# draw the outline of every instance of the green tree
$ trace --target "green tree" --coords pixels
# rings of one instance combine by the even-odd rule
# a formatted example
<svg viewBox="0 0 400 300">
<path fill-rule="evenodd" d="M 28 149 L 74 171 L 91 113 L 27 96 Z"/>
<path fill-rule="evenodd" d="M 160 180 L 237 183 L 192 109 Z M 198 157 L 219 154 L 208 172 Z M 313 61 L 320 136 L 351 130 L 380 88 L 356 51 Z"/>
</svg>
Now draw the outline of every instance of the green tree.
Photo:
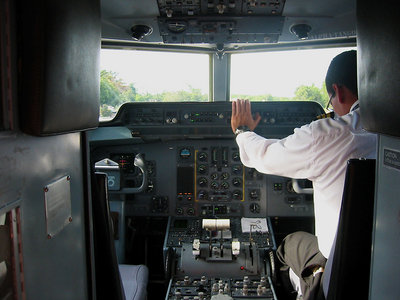
<svg viewBox="0 0 400 300">
<path fill-rule="evenodd" d="M 271 94 L 255 95 L 234 94 L 233 94 L 231 97 L 231 99 L 247 99 L 251 101 L 289 101 L 294 99 L 287 97 L 280 97 L 272 96 Z"/>
<path fill-rule="evenodd" d="M 100 105 L 108 105 L 114 107 L 116 107 L 123 103 L 123 99 L 121 97 L 121 88 L 122 84 L 121 80 L 116 77 L 116 73 L 110 72 L 111 71 L 102 70 L 100 74 Z"/>
<path fill-rule="evenodd" d="M 148 93 L 138 93 L 133 83 L 125 84 L 122 80 L 118 78 L 116 73 L 104 70 L 101 71 L 100 90 L 101 112 L 102 116 L 108 116 L 111 111 L 117 110 L 120 105 L 127 102 L 183 102 L 181 101 L 208 102 L 208 94 L 202 94 L 200 89 L 195 88 L 189 85 L 186 90 L 172 91 L 165 91 L 161 93 L 154 94 Z M 296 89 L 294 98 L 274 96 L 270 94 L 256 95 L 235 94 L 230 97 L 233 99 L 248 99 L 251 101 L 286 101 L 295 100 L 316 101 L 325 107 L 329 99 L 324 82 L 321 88 L 316 87 L 313 83 L 310 87 L 305 85 L 300 86 Z"/>
<path fill-rule="evenodd" d="M 322 85 L 321 92 L 321 93 L 323 96 L 323 104 L 321 104 L 324 108 L 326 107 L 329 101 L 329 96 L 327 92 L 325 81 L 324 81 Z"/>
<path fill-rule="evenodd" d="M 134 102 L 136 101 L 137 93 L 136 89 L 132 83 L 127 86 L 123 87 L 122 92 L 122 97 L 123 103 L 128 102 Z"/>
<path fill-rule="evenodd" d="M 153 101 L 162 102 L 184 102 L 191 101 L 200 102 L 204 102 L 208 101 L 208 94 L 201 94 L 201 89 L 197 89 L 190 86 L 189 85 L 188 90 L 170 91 L 165 91 L 160 94 L 152 94 L 138 95 L 137 101 L 150 101 L 155 102 Z"/>
<path fill-rule="evenodd" d="M 186 101 L 203 102 L 208 101 L 208 95 L 204 94 L 201 93 L 201 89 L 196 89 L 189 85 L 187 92 L 186 90 L 176 91 L 178 92 L 173 92 L 168 96 L 172 96 L 171 100 L 174 101 Z M 167 97 L 164 101 L 169 101 Z"/>
<path fill-rule="evenodd" d="M 137 94 L 136 97 L 136 101 L 139 102 L 158 102 L 160 98 L 159 96 L 150 94 L 151 93 L 148 93 L 144 94 Z"/>
<path fill-rule="evenodd" d="M 109 106 L 105 104 L 101 105 L 100 109 L 100 113 L 101 117 L 112 117 L 115 113 L 111 110 Z"/>
<path fill-rule="evenodd" d="M 328 101 L 329 101 L 325 87 L 325 84 L 322 85 L 322 88 L 318 88 L 313 83 L 311 86 L 307 86 L 303 85 L 299 86 L 295 91 L 295 98 L 298 100 L 314 101 L 319 103 L 321 106 L 325 107 Z"/>
</svg>

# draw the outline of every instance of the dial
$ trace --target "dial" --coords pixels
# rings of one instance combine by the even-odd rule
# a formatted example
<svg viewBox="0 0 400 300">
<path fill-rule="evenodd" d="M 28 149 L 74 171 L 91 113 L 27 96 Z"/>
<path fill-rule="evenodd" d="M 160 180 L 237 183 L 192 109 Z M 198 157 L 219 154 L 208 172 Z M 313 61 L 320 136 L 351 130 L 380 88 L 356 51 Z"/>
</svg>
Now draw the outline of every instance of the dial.
<svg viewBox="0 0 400 300">
<path fill-rule="evenodd" d="M 207 173 L 207 169 L 208 169 L 206 165 L 199 165 L 198 168 L 198 173 L 203 174 Z"/>
<path fill-rule="evenodd" d="M 200 152 L 198 155 L 198 159 L 201 161 L 207 161 L 208 156 L 206 152 Z"/>
<path fill-rule="evenodd" d="M 207 186 L 208 181 L 207 180 L 205 177 L 200 177 L 198 181 L 199 186 L 203 187 Z"/>
<path fill-rule="evenodd" d="M 237 187 L 238 187 L 242 184 L 242 180 L 240 178 L 236 177 L 232 180 L 232 184 Z"/>
<path fill-rule="evenodd" d="M 253 213 L 258 213 L 260 212 L 260 208 L 259 204 L 255 203 L 251 203 L 253 204 L 250 204 L 250 211 Z"/>
<path fill-rule="evenodd" d="M 242 196 L 242 192 L 239 190 L 235 190 L 232 195 L 233 199 L 236 200 L 241 200 Z"/>
<path fill-rule="evenodd" d="M 239 152 L 234 152 L 232 155 L 232 160 L 236 161 L 240 161 L 240 157 Z"/>
<path fill-rule="evenodd" d="M 208 198 L 208 193 L 206 191 L 200 190 L 202 191 L 199 191 L 198 195 L 198 199 L 201 200 L 207 200 Z"/>
<path fill-rule="evenodd" d="M 232 170 L 234 174 L 240 174 L 242 170 L 242 166 L 240 165 L 234 165 L 233 167 L 232 165 Z"/>
<path fill-rule="evenodd" d="M 211 177 L 212 180 L 217 180 L 218 178 L 218 173 L 212 173 L 210 177 Z"/>
<path fill-rule="evenodd" d="M 221 179 L 226 180 L 228 179 L 230 175 L 229 174 L 228 172 L 223 172 L 221 175 Z"/>
<path fill-rule="evenodd" d="M 224 180 L 221 184 L 221 188 L 224 189 L 228 189 L 229 187 L 229 183 L 225 181 Z"/>
</svg>

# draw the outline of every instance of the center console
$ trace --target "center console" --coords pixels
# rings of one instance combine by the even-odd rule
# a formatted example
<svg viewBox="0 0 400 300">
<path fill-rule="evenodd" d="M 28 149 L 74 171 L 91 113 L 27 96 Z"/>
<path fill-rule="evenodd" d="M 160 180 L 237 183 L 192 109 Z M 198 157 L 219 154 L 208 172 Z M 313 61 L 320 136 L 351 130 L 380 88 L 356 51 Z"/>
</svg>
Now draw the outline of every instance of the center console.
<svg viewBox="0 0 400 300">
<path fill-rule="evenodd" d="M 234 217 L 227 219 L 170 218 L 164 245 L 164 253 L 167 271 L 171 277 L 166 299 L 250 299 L 277 299 L 271 281 L 271 270 L 275 270 L 272 252 L 275 248 L 275 244 L 269 218 L 246 218 Z"/>
</svg>

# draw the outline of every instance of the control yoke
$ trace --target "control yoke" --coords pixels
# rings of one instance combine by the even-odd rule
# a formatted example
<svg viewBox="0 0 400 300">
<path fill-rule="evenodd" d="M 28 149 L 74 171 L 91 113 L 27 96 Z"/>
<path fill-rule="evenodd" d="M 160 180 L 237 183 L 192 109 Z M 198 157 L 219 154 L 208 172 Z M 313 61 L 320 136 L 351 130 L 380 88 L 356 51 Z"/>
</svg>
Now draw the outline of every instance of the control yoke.
<svg viewBox="0 0 400 300">
<path fill-rule="evenodd" d="M 131 188 L 125 188 L 121 190 L 123 192 L 128 194 L 131 193 L 131 194 L 135 193 L 139 193 L 145 190 L 146 187 L 147 189 L 148 175 L 147 169 L 145 161 L 140 153 L 136 155 L 134 159 L 134 165 L 140 169 L 142 173 L 142 182 L 140 186 L 139 187 Z"/>
<path fill-rule="evenodd" d="M 120 189 L 120 180 L 121 176 L 120 172 L 120 168 L 118 164 L 110 159 L 107 158 L 95 163 L 95 167 L 96 171 L 103 172 L 107 174 L 108 180 L 108 190 L 113 193 L 124 194 L 132 194 L 139 193 L 143 191 L 147 188 L 148 184 L 148 173 L 145 160 L 140 153 L 135 156 L 134 161 L 134 166 L 138 167 L 142 174 L 142 181 L 140 187 L 134 187 L 124 188 Z"/>
<path fill-rule="evenodd" d="M 299 194 L 313 194 L 313 188 L 304 188 L 300 187 L 300 186 L 297 179 L 292 179 L 292 186 L 294 191 Z"/>
</svg>

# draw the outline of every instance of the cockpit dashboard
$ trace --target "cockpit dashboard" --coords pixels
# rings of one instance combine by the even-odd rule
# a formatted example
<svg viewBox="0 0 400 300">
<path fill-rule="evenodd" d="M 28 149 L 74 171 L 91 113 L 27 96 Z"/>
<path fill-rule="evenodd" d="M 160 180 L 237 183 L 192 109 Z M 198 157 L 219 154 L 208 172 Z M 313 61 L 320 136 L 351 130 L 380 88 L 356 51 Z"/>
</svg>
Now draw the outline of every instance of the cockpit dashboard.
<svg viewBox="0 0 400 300">
<path fill-rule="evenodd" d="M 308 194 L 299 194 L 294 191 L 291 179 L 287 178 L 259 173 L 256 169 L 246 167 L 241 163 L 238 149 L 230 125 L 231 103 L 187 103 L 130 103 L 123 105 L 114 119 L 104 123 L 91 134 L 92 164 L 105 159 L 114 163 L 117 171 L 115 176 L 109 176 L 109 186 L 110 200 L 125 200 L 126 213 L 133 216 L 222 217 L 313 216 L 312 196 Z M 324 111 L 316 102 L 306 101 L 304 102 L 256 102 L 252 104 L 253 112 L 259 112 L 262 119 L 255 131 L 262 136 L 269 138 L 282 138 L 292 133 L 294 128 L 311 122 Z M 141 193 L 130 193 L 129 189 L 140 186 L 144 176 L 140 169 L 135 166 L 134 161 L 137 154 L 142 155 L 147 171 L 147 186 Z M 304 179 L 299 185 L 310 185 Z"/>
</svg>

